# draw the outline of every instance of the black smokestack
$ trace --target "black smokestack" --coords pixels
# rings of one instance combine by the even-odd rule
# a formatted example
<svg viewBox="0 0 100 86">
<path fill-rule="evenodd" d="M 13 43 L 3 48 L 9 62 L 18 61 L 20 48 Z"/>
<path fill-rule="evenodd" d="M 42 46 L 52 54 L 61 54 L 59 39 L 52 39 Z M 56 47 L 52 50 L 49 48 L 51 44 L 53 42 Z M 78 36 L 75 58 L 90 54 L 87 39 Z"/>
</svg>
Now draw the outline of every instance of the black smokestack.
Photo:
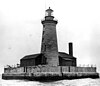
<svg viewBox="0 0 100 86">
<path fill-rule="evenodd" d="M 69 55 L 72 56 L 73 56 L 73 45 L 71 41 L 69 44 Z"/>
</svg>

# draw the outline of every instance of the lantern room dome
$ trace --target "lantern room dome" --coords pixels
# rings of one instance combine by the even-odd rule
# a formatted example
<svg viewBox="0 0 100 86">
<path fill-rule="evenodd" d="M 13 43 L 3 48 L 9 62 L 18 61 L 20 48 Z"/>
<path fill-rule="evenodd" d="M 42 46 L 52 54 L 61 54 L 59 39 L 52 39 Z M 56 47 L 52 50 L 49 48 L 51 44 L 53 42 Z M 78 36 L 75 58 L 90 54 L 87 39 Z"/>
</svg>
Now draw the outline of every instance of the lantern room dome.
<svg viewBox="0 0 100 86">
<path fill-rule="evenodd" d="M 46 10 L 46 15 L 44 16 L 52 16 L 53 10 L 49 7 L 50 8 Z"/>
</svg>

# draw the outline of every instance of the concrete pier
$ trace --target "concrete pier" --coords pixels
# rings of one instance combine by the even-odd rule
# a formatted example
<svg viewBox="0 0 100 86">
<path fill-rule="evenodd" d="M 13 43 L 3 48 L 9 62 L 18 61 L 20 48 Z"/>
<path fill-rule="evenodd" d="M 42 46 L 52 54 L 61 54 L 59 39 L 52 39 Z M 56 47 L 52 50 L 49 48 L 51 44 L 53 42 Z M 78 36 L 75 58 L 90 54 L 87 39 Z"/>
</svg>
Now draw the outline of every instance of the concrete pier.
<svg viewBox="0 0 100 86">
<path fill-rule="evenodd" d="M 59 80 L 68 79 L 74 79 L 87 78 L 99 78 L 99 74 L 97 73 L 69 73 L 58 75 L 60 74 L 39 74 L 38 76 L 33 74 L 30 74 L 25 73 L 21 74 L 2 74 L 2 79 L 23 79 L 32 80 L 45 81 Z"/>
<path fill-rule="evenodd" d="M 6 68 L 4 73 L 2 75 L 2 79 L 20 79 L 35 80 L 43 81 L 48 80 L 57 80 L 68 79 L 72 79 L 87 78 L 99 78 L 99 73 L 96 72 L 96 67 L 77 67 L 61 66 L 32 66 L 34 67 L 30 66 L 32 67 L 28 66 L 30 67 L 25 67 L 13 68 L 9 69 L 8 67 L 8 69 Z"/>
</svg>

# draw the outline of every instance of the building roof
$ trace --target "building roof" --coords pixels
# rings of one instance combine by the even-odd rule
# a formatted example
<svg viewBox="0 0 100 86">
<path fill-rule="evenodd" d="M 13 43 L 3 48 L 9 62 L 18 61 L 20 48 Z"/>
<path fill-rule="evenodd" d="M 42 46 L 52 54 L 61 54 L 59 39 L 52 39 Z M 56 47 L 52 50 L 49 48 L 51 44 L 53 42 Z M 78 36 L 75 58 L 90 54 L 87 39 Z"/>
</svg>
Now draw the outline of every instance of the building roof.
<svg viewBox="0 0 100 86">
<path fill-rule="evenodd" d="M 59 56 L 63 58 L 67 58 L 65 57 L 70 58 L 76 58 L 72 56 L 71 56 L 68 54 L 64 52 L 59 52 Z"/>
<path fill-rule="evenodd" d="M 23 59 L 32 59 L 37 57 L 42 54 L 40 53 L 37 54 L 27 55 L 22 58 Z"/>
<path fill-rule="evenodd" d="M 62 59 L 68 60 L 75 59 L 75 57 L 71 56 L 68 54 L 64 52 L 59 52 L 59 57 L 64 58 Z M 33 59 L 34 57 L 34 59 L 40 56 L 40 55 L 44 55 L 40 53 L 37 54 L 27 55 L 22 58 L 23 59 Z"/>
</svg>

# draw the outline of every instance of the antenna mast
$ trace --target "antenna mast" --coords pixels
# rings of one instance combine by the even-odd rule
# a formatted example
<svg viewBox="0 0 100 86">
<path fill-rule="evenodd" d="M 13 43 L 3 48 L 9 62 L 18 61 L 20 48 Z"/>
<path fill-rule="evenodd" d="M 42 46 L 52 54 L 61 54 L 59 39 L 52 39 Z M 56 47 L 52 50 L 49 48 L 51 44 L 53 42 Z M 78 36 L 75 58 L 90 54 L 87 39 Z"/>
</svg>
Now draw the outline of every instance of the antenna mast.
<svg viewBox="0 0 100 86">
<path fill-rule="evenodd" d="M 50 6 L 51 8 L 52 3 L 51 5 L 52 0 L 45 0 L 45 12 Z M 45 13 L 45 15 L 46 15 L 46 14 Z"/>
<path fill-rule="evenodd" d="M 45 10 L 50 7 L 51 7 L 51 4 L 52 0 L 45 0 Z"/>
</svg>

